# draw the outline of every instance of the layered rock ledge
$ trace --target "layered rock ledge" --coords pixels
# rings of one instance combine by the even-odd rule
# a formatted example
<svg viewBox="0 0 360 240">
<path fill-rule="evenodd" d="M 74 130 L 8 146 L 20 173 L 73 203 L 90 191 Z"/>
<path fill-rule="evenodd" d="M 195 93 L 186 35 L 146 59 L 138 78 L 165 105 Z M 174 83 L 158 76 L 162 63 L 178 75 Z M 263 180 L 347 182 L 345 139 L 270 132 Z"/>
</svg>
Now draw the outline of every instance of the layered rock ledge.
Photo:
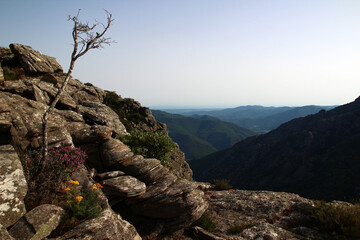
<svg viewBox="0 0 360 240">
<path fill-rule="evenodd" d="M 133 154 L 129 147 L 122 143 L 117 137 L 128 133 L 124 125 L 114 111 L 104 103 L 107 92 L 89 84 L 85 85 L 77 80 L 71 79 L 56 108 L 50 115 L 48 123 L 49 129 L 48 138 L 50 147 L 59 145 L 65 141 L 85 151 L 89 157 L 86 164 L 90 169 L 94 169 L 95 174 L 87 173 L 85 177 L 91 182 L 90 175 L 99 181 L 104 186 L 103 191 L 109 200 L 110 206 L 117 212 L 122 214 L 126 208 L 125 218 L 130 220 L 131 224 L 107 207 L 98 218 L 83 223 L 58 239 L 101 239 L 106 236 L 106 239 L 140 239 L 138 232 L 146 239 L 153 239 L 160 234 L 172 232 L 188 227 L 201 216 L 208 206 L 204 199 L 204 194 L 201 190 L 197 189 L 197 185 L 188 180 L 192 174 L 181 152 L 177 148 L 177 153 L 180 157 L 171 156 L 175 167 L 171 170 L 161 165 L 160 161 Z M 2 152 L 0 158 L 11 165 L 15 163 L 16 149 L 18 153 L 33 149 L 40 149 L 42 132 L 42 115 L 57 92 L 58 87 L 64 77 L 61 66 L 57 63 L 55 58 L 49 57 L 38 52 L 27 46 L 12 44 L 9 51 L 3 48 L 0 54 L 0 62 L 23 69 L 26 74 L 18 80 L 0 82 L 0 144 L 5 146 L 0 146 L 4 151 L 11 150 L 14 157 Z M 8 222 L 1 220 L 0 223 L 6 228 L 18 221 L 18 225 L 9 234 L 15 235 L 22 227 L 20 217 L 25 213 L 24 208 L 20 203 L 13 203 L 22 209 L 14 219 Z M 25 182 L 16 189 L 20 193 L 22 199 L 27 190 Z M 145 229 L 135 218 L 153 224 Z M 155 125 L 151 113 L 148 109 L 145 113 L 149 116 L 147 121 Z M 0 179 L 0 184 L 7 184 L 6 180 Z M 9 204 L 4 194 L 4 204 Z M 9 168 L 5 166 L 5 172 Z M 143 110 L 141 106 L 136 107 Z"/>
</svg>

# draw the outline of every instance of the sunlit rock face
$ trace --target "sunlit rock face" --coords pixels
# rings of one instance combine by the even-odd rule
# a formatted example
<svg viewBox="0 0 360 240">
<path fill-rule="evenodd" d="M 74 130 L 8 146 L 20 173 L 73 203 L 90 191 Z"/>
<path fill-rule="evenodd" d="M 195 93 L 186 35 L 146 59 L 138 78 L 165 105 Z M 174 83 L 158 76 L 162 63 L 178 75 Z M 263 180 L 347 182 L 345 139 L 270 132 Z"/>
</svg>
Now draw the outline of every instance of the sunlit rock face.
<svg viewBox="0 0 360 240">
<path fill-rule="evenodd" d="M 171 157 L 172 169 L 162 166 L 159 160 L 138 155 L 134 155 L 130 148 L 116 138 L 120 136 L 129 134 L 121 119 L 111 108 L 104 104 L 107 92 L 90 84 L 83 84 L 77 80 L 71 78 L 66 89 L 48 119 L 48 141 L 50 147 L 58 146 L 64 141 L 84 150 L 88 156 L 86 165 L 90 171 L 82 174 L 81 182 L 90 183 L 92 177 L 103 185 L 103 191 L 108 199 L 104 200 L 105 209 L 98 218 L 87 221 L 66 233 L 61 239 L 77 239 L 77 236 L 84 236 L 88 239 L 141 239 L 138 231 L 146 238 L 154 238 L 158 235 L 175 231 L 188 227 L 201 216 L 208 206 L 204 199 L 204 194 L 191 180 L 192 172 L 185 160 L 183 153 L 177 147 Z M 0 52 L 0 61 L 24 70 L 20 80 L 4 81 L 0 88 L 0 131 L 1 161 L 7 164 L 3 166 L 1 176 L 9 176 L 0 187 L 16 192 L 16 196 L 11 192 L 1 192 L 4 203 L 1 203 L 1 215 L 11 216 L 6 211 L 15 211 L 19 213 L 8 221 L 0 222 L 5 227 L 13 225 L 26 212 L 22 200 L 26 193 L 27 185 L 21 169 L 21 165 L 14 149 L 21 152 L 31 149 L 40 149 L 42 144 L 42 117 L 49 104 L 53 100 L 64 77 L 63 71 L 54 58 L 43 55 L 27 46 L 12 44 L 11 54 L 7 51 Z M 150 110 L 133 101 L 126 100 L 126 108 L 128 112 L 138 112 L 142 117 L 142 121 L 134 124 L 140 126 L 139 130 L 156 131 L 166 131 L 165 125 L 157 123 Z M 143 231 L 139 230 L 143 221 L 155 223 Z M 126 214 L 122 217 L 113 211 Z M 21 224 L 16 228 L 21 228 Z"/>
<path fill-rule="evenodd" d="M 18 44 L 10 44 L 10 48 L 12 52 L 15 56 L 17 60 L 25 71 L 30 74 L 37 73 L 44 73 L 63 72 L 62 68 L 55 58 L 41 54 L 40 52 L 34 50 L 29 46 Z"/>
<path fill-rule="evenodd" d="M 21 163 L 15 150 L 12 145 L 2 145 L 0 148 L 0 224 L 6 228 L 10 226 L 16 222 L 20 217 L 24 215 L 26 211 L 25 206 L 23 201 L 27 191 L 27 185 L 23 171 Z"/>
</svg>

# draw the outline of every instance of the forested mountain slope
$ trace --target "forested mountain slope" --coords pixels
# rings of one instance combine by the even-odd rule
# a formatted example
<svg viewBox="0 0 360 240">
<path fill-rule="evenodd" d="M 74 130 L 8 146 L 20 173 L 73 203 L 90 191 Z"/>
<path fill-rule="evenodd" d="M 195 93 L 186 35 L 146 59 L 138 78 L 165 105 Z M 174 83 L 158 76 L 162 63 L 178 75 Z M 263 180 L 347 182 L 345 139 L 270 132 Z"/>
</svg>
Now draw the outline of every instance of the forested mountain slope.
<svg viewBox="0 0 360 240">
<path fill-rule="evenodd" d="M 328 111 L 323 110 L 316 114 L 301 118 L 295 119 L 266 134 L 249 138 L 236 144 L 231 148 L 212 154 L 196 161 L 192 161 L 190 165 L 194 172 L 195 180 L 210 181 L 214 179 L 229 179 L 234 187 L 242 189 L 262 189 L 280 191 L 294 192 L 306 197 L 322 199 L 345 199 L 358 197 L 360 185 L 360 97 L 353 102 Z"/>
</svg>

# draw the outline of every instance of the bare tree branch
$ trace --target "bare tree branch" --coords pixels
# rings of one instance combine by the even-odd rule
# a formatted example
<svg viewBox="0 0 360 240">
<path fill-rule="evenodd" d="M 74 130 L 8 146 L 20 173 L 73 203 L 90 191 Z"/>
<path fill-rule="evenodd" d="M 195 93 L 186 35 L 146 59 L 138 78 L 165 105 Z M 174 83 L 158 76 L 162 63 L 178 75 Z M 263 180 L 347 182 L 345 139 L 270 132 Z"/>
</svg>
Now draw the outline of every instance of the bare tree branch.
<svg viewBox="0 0 360 240">
<path fill-rule="evenodd" d="M 77 59 L 87 53 L 89 50 L 103 47 L 104 44 L 110 45 L 112 43 L 111 38 L 105 38 L 104 36 L 114 20 L 112 17 L 112 14 L 105 10 L 107 16 L 107 20 L 106 24 L 99 23 L 97 20 L 95 24 L 90 25 L 89 23 L 82 23 L 78 18 L 80 14 L 80 10 L 79 8 L 77 15 L 71 17 L 69 14 L 68 20 L 73 22 L 74 24 L 72 32 L 72 37 L 74 42 L 74 46 L 73 51 L 71 55 L 71 60 L 69 68 L 65 78 L 55 97 L 52 101 L 47 109 L 44 114 L 42 120 L 43 145 L 42 154 L 42 159 L 39 165 L 39 172 L 41 172 L 47 163 L 48 144 L 47 125 L 48 117 L 51 112 L 60 98 L 67 85 L 74 67 L 74 65 Z M 93 32 L 98 26 L 102 26 L 102 30 L 99 32 Z"/>
</svg>

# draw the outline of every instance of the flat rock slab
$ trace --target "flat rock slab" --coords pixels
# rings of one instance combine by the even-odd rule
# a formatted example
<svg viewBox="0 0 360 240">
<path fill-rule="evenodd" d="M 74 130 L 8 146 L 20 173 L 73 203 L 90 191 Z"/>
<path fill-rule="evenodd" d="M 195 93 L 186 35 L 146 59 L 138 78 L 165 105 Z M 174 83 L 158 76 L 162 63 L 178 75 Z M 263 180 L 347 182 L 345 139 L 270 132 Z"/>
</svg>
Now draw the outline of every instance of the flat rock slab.
<svg viewBox="0 0 360 240">
<path fill-rule="evenodd" d="M 112 128 L 114 132 L 118 135 L 122 135 L 127 134 L 126 128 L 125 127 L 121 122 L 119 119 L 118 115 L 109 107 L 104 104 L 100 103 L 92 102 L 84 102 L 86 101 L 80 103 L 82 104 L 77 106 L 77 112 L 83 115 L 84 119 L 95 124 L 108 126 L 108 127 Z"/>
<path fill-rule="evenodd" d="M 27 185 L 25 177 L 23 171 L 21 163 L 15 150 L 12 145 L 2 145 L 0 148 L 0 224 L 6 228 L 12 225 L 20 218 L 26 213 L 25 206 L 23 200 L 26 194 L 27 190 Z"/>
<path fill-rule="evenodd" d="M 33 209 L 29 212 L 23 217 L 9 230 L 9 234 L 13 237 L 17 239 L 43 239 L 50 235 L 53 230 L 58 226 L 62 217 L 65 213 L 65 210 L 60 207 L 53 205 L 49 204 L 45 204 L 37 207 Z"/>
<path fill-rule="evenodd" d="M 36 51 L 29 46 L 27 46 L 19 44 L 10 44 L 10 48 L 11 50 L 15 55 L 21 65 L 27 73 L 45 73 L 62 72 L 63 70 L 60 64 L 58 63 L 54 57 L 51 57 L 43 54 L 37 51 Z"/>
<path fill-rule="evenodd" d="M 97 240 L 101 239 L 116 240 L 141 240 L 141 238 L 137 232 L 134 226 L 129 223 L 121 218 L 120 216 L 108 208 L 101 213 L 99 217 L 86 221 L 78 225 L 74 228 L 60 237 L 55 240 L 79 239 L 84 240 Z"/>
<path fill-rule="evenodd" d="M 146 189 L 146 185 L 142 182 L 135 178 L 130 176 L 120 176 L 118 177 L 109 179 L 101 181 L 101 185 L 102 184 L 104 188 L 103 190 L 106 195 L 118 196 L 123 197 L 133 197 L 141 195 L 145 193 Z"/>
</svg>

